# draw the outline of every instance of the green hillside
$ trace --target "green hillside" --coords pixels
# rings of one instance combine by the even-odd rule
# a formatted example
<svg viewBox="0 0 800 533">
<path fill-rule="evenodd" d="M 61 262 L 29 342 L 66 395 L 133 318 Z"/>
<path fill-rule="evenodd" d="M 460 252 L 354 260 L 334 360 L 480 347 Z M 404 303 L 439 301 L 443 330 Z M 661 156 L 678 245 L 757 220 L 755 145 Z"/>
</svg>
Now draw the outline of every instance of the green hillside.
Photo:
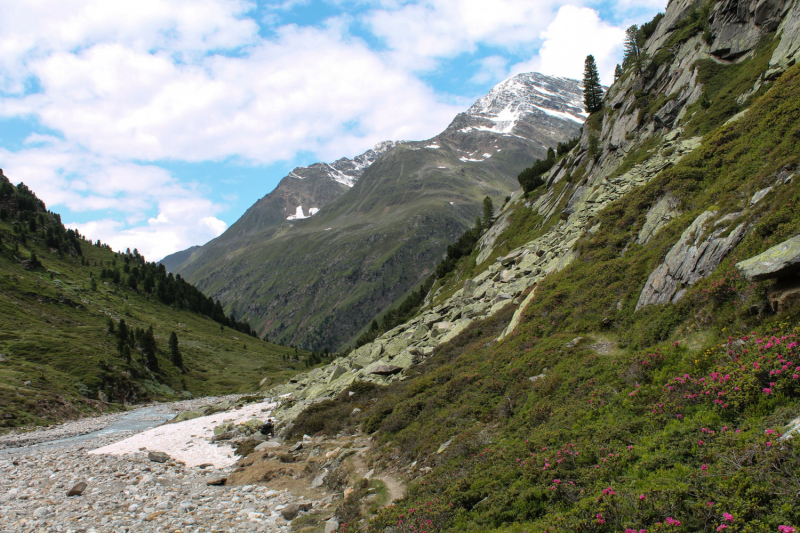
<svg viewBox="0 0 800 533">
<path fill-rule="evenodd" d="M 101 243 L 92 243 L 70 230 L 65 230 L 58 215 L 46 211 L 44 204 L 24 185 L 13 187 L 3 175 L 0 179 L 0 352 L 0 428 L 42 424 L 100 410 L 117 409 L 125 402 L 138 402 L 149 399 L 169 400 L 202 395 L 212 395 L 256 390 L 262 379 L 273 382 L 288 378 L 304 365 L 291 360 L 307 358 L 307 353 L 269 343 L 247 334 L 250 327 L 222 314 L 220 306 L 186 283 L 165 273 L 136 253 L 117 254 Z M 176 334 L 184 368 L 177 367 L 171 360 L 169 341 L 172 331 Z M 156 346 L 155 361 L 146 360 L 146 332 L 151 326 Z M 124 321 L 130 333 L 122 344 L 119 339 L 120 321 Z M 111 322 L 115 333 L 108 331 Z"/>
<path fill-rule="evenodd" d="M 405 498 L 372 517 L 362 517 L 353 501 L 344 502 L 336 512 L 346 531 L 542 533 L 568 531 L 605 532 L 792 532 L 800 525 L 800 442 L 800 306 L 790 297 L 774 309 L 769 296 L 800 288 L 795 270 L 776 281 L 748 281 L 734 265 L 800 234 L 800 66 L 776 68 L 770 79 L 763 75 L 774 65 L 780 34 L 765 31 L 739 63 L 719 62 L 707 53 L 718 43 L 708 12 L 720 13 L 728 3 L 708 2 L 703 12 L 687 1 L 672 2 L 652 42 L 650 68 L 638 75 L 629 68 L 608 93 L 605 108 L 588 119 L 581 144 L 568 155 L 563 169 L 551 172 L 529 199 L 512 202 L 502 219 L 507 223 L 486 261 L 479 261 L 477 248 L 438 283 L 441 292 L 407 324 L 363 347 L 352 360 L 337 361 L 337 366 L 368 365 L 374 361 L 403 366 L 402 378 L 361 377 L 387 386 L 374 388 L 354 418 L 346 391 L 356 385 L 311 383 L 303 389 L 282 388 L 316 404 L 299 415 L 296 426 L 331 433 L 357 425 L 376 440 L 371 466 L 405 473 L 410 483 Z M 662 303 L 641 306 L 642 296 L 665 264 L 675 259 L 692 271 Z M 533 281 L 521 295 L 476 317 L 478 303 L 486 310 L 501 288 L 528 275 Z M 440 344 L 427 330 L 463 319 L 461 333 Z M 702 81 L 692 101 L 676 80 L 685 72 Z M 549 235 L 568 235 L 577 223 L 579 237 L 573 241 L 543 240 Z M 695 146 L 679 159 L 664 163 L 681 146 Z M 656 206 L 666 198 L 674 207 L 659 212 Z M 792 24 L 800 20 L 800 9 L 795 3 Z M 729 38 L 733 21 L 719 35 Z M 658 231 L 644 231 L 657 218 Z M 402 350 L 413 350 L 413 361 Z"/>
</svg>

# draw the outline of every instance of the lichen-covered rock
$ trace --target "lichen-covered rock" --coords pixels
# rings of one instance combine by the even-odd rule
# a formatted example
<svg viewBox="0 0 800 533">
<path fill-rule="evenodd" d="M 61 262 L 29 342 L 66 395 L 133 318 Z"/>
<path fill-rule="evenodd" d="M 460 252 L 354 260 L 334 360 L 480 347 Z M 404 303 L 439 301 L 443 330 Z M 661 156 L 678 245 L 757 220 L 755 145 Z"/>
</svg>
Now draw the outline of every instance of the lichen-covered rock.
<svg viewBox="0 0 800 533">
<path fill-rule="evenodd" d="M 646 215 L 646 221 L 638 234 L 637 243 L 644 245 L 659 233 L 668 223 L 679 215 L 678 207 L 679 203 L 678 199 L 670 194 L 667 194 L 659 199 L 648 211 Z"/>
<path fill-rule="evenodd" d="M 736 268 L 750 281 L 761 281 L 780 277 L 800 271 L 800 235 L 781 243 L 756 256 L 736 264 Z"/>
<path fill-rule="evenodd" d="M 686 287 L 711 274 L 730 250 L 740 242 L 745 232 L 744 222 L 729 232 L 729 224 L 724 224 L 722 219 L 710 228 L 710 234 L 706 235 L 711 222 L 716 216 L 716 211 L 706 211 L 697 217 L 689 227 L 684 231 L 679 240 L 666 255 L 664 262 L 651 273 L 640 295 L 636 308 L 638 310 L 647 305 L 673 303 L 679 300 L 685 293 Z M 731 217 L 727 216 L 728 223 Z"/>
<path fill-rule="evenodd" d="M 770 62 L 770 68 L 764 76 L 767 80 L 776 78 L 788 68 L 796 63 L 800 58 L 800 2 L 795 1 L 790 10 L 784 18 L 778 29 L 778 33 L 780 36 L 780 41 L 774 52 Z M 786 2 L 788 6 L 791 2 Z"/>
</svg>

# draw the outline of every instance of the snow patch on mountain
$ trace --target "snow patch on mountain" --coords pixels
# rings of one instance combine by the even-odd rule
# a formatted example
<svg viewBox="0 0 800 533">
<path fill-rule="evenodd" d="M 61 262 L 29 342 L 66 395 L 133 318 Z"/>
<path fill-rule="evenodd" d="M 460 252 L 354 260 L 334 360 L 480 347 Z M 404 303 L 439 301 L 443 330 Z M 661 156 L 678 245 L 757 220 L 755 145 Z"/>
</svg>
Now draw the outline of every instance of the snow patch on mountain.
<svg viewBox="0 0 800 533">
<path fill-rule="evenodd" d="M 287 217 L 287 220 L 299 220 L 309 218 L 318 212 L 319 212 L 319 209 L 314 207 L 309 209 L 309 213 L 306 217 L 302 206 L 297 206 L 295 214 Z"/>
<path fill-rule="evenodd" d="M 299 167 L 290 172 L 288 177 L 299 179 L 306 179 L 303 175 L 304 171 L 308 169 L 322 170 L 330 179 L 351 188 L 358 180 L 366 169 L 372 165 L 378 158 L 396 146 L 405 142 L 403 141 L 385 141 L 375 145 L 374 147 L 362 154 L 357 156 L 352 159 L 346 158 L 342 158 L 332 163 L 316 163 L 308 167 Z"/>
</svg>

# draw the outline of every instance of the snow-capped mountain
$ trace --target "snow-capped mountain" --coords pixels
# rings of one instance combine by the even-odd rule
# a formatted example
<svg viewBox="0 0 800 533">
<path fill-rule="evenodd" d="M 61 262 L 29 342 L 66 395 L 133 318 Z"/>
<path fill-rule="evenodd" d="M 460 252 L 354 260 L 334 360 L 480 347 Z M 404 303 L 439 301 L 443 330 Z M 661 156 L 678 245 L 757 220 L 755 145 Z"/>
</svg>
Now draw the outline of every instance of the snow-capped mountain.
<svg viewBox="0 0 800 533">
<path fill-rule="evenodd" d="M 359 156 L 296 168 L 271 192 L 259 200 L 221 236 L 195 251 L 173 270 L 225 304 L 227 311 L 248 319 L 259 333 L 281 342 L 316 349 L 339 347 L 388 305 L 411 288 L 433 269 L 448 246 L 473 224 L 487 195 L 499 203 L 518 188 L 517 175 L 535 160 L 546 157 L 547 149 L 577 136 L 584 119 L 580 82 L 534 74 L 521 74 L 504 81 L 455 118 L 441 134 L 423 141 L 382 142 Z"/>
<path fill-rule="evenodd" d="M 348 187 L 352 187 L 365 170 L 371 165 L 381 156 L 392 148 L 403 142 L 401 141 L 383 141 L 364 153 L 351 159 L 344 157 L 332 163 L 317 163 L 313 164 L 308 167 L 299 167 L 294 170 L 287 176 L 291 178 L 304 179 L 311 173 L 318 175 L 320 171 L 329 178 Z"/>
<path fill-rule="evenodd" d="M 472 124 L 463 128 L 463 133 L 473 129 L 501 133 L 511 133 L 518 123 L 528 115 L 539 117 L 545 115 L 563 120 L 569 120 L 582 124 L 587 116 L 583 108 L 581 83 L 572 79 L 545 76 L 538 73 L 523 73 L 510 78 L 500 83 L 488 94 L 476 102 L 465 114 L 472 119 Z"/>
<path fill-rule="evenodd" d="M 307 167 L 296 167 L 284 180 L 304 180 L 306 179 L 332 181 L 350 188 L 356 183 L 365 170 L 389 150 L 402 143 L 402 141 L 385 141 L 377 144 L 369 150 L 351 159 L 344 157 L 332 163 L 315 163 Z M 284 210 L 292 212 L 285 216 L 286 220 L 291 221 L 306 219 L 317 213 L 329 199 L 328 197 L 313 198 L 315 197 L 307 197 L 307 204 L 300 204 L 295 206 L 287 205 Z M 286 184 L 290 189 L 293 186 Z"/>
<path fill-rule="evenodd" d="M 549 126 L 559 127 L 563 122 L 582 124 L 587 116 L 583 107 L 582 96 L 582 84 L 576 80 L 547 76 L 537 73 L 523 73 L 512 77 L 495 86 L 487 95 L 481 98 L 465 112 L 458 115 L 445 133 L 456 134 L 473 134 L 477 132 L 519 136 L 531 140 L 531 134 Z M 535 132 L 530 132 L 532 125 Z"/>
</svg>

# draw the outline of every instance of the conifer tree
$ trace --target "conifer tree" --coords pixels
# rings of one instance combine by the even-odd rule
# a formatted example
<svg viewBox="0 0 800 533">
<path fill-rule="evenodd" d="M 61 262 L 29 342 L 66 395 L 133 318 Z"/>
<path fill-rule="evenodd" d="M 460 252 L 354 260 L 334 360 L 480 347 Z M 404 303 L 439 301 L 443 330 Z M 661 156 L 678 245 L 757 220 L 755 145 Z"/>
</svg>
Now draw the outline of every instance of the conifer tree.
<svg viewBox="0 0 800 533">
<path fill-rule="evenodd" d="M 623 70 L 620 64 L 617 64 L 615 68 L 614 79 L 615 83 L 622 76 L 623 72 Z"/>
<path fill-rule="evenodd" d="M 483 202 L 483 227 L 490 227 L 494 214 L 494 210 L 493 203 L 490 197 L 486 196 Z"/>
<path fill-rule="evenodd" d="M 584 84 L 584 101 L 587 113 L 593 113 L 602 109 L 602 101 L 603 91 L 600 83 L 598 70 L 593 55 L 588 55 L 585 61 L 585 68 L 583 84 Z"/>
<path fill-rule="evenodd" d="M 624 55 L 623 64 L 629 68 L 633 68 L 641 77 L 644 60 L 644 55 L 641 48 L 639 27 L 634 24 L 627 29 L 624 44 Z"/>
<path fill-rule="evenodd" d="M 170 336 L 169 343 L 170 355 L 170 359 L 174 366 L 175 366 L 183 371 L 183 364 L 182 355 L 180 352 L 179 347 L 178 338 L 175 332 L 173 331 Z"/>
<path fill-rule="evenodd" d="M 154 336 L 152 326 L 149 326 L 147 330 L 143 332 L 140 343 L 144 356 L 146 357 L 147 365 L 151 371 L 158 371 L 158 362 L 156 356 L 157 345 Z"/>
</svg>

